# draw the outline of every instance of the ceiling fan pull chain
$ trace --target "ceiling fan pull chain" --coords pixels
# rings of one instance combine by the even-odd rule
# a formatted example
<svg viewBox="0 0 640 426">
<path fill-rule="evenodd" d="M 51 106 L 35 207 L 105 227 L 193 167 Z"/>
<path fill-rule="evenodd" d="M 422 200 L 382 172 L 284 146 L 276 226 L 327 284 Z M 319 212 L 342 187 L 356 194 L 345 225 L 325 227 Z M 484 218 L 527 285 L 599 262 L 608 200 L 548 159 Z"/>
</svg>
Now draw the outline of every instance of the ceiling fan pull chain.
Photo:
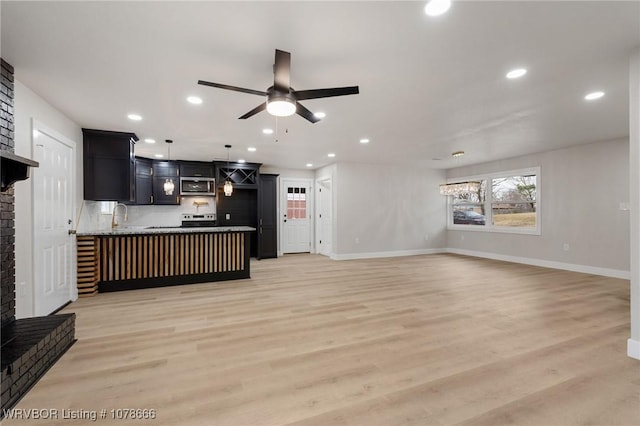
<svg viewBox="0 0 640 426">
<path fill-rule="evenodd" d="M 275 128 L 275 142 L 276 142 L 280 141 L 278 139 L 278 116 L 275 116 L 276 123 Z"/>
</svg>

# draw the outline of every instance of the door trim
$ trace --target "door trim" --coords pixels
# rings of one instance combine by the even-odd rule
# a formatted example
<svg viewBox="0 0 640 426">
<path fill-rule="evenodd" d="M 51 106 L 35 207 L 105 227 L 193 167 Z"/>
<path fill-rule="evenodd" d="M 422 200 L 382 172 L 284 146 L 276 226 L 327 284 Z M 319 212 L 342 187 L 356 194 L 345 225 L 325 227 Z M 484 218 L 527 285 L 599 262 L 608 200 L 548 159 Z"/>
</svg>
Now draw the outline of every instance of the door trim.
<svg viewBox="0 0 640 426">
<path fill-rule="evenodd" d="M 309 194 L 314 194 L 308 197 L 307 211 L 310 217 L 309 230 L 310 254 L 315 254 L 315 213 L 315 193 L 314 178 L 288 178 L 280 175 L 279 191 L 279 199 L 278 203 L 279 209 L 279 214 L 278 223 L 279 229 L 278 233 L 280 242 L 284 241 L 284 213 L 288 210 L 284 199 L 286 196 L 285 182 L 292 182 L 305 186 L 309 189 Z M 282 243 L 281 242 L 278 252 L 278 256 L 283 256 Z"/>
<path fill-rule="evenodd" d="M 327 177 L 322 179 L 316 180 L 316 189 L 325 188 L 324 184 L 328 183 L 331 188 L 331 197 L 329 207 L 331 211 L 331 221 L 330 225 L 331 241 L 331 246 L 329 249 L 328 253 L 323 253 L 319 244 L 322 233 L 322 221 L 318 220 L 318 226 L 315 227 L 315 245 L 317 253 L 324 255 L 330 258 L 333 256 L 334 252 L 333 246 L 334 234 L 333 204 L 333 196 L 332 177 Z M 322 197 L 320 197 L 319 192 L 314 192 L 314 196 L 317 197 L 315 216 L 319 219 L 319 215 L 322 213 L 320 209 L 326 210 L 322 203 Z"/>
<path fill-rule="evenodd" d="M 36 132 L 45 134 L 66 146 L 72 150 L 71 161 L 71 179 L 72 183 L 71 212 L 77 216 L 76 203 L 78 190 L 77 179 L 77 146 L 76 142 L 36 119 L 32 117 L 31 130 L 32 128 L 31 139 L 32 158 L 35 158 L 35 153 L 37 145 Z M 35 314 L 36 300 L 35 270 L 38 266 L 35 262 L 35 241 L 38 236 L 36 235 L 34 201 L 35 201 L 35 180 L 32 178 L 31 191 L 31 196 L 32 204 L 30 221 L 32 230 L 31 253 L 31 262 L 33 269 L 33 279 L 31 283 L 31 312 Z M 69 301 L 74 301 L 78 299 L 77 282 L 77 253 L 75 239 L 71 244 L 70 257 L 70 269 Z M 75 222 L 70 225 L 70 229 L 76 229 L 80 218 L 74 217 Z"/>
</svg>

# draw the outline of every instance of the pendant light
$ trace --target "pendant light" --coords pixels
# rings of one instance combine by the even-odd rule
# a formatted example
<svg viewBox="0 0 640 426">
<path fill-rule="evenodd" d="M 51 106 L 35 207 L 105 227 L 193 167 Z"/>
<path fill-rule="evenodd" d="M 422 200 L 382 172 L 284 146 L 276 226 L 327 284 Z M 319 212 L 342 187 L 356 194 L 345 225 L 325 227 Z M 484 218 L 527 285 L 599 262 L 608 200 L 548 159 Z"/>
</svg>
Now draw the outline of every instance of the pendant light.
<svg viewBox="0 0 640 426">
<path fill-rule="evenodd" d="M 174 183 L 172 178 L 167 178 L 164 183 L 163 185 L 163 189 L 166 195 L 168 196 L 173 195 L 173 194 L 175 187 Z M 168 139 L 164 141 L 169 145 L 167 145 L 168 149 L 168 161 L 170 161 L 170 147 L 173 142 L 173 141 Z"/>
<path fill-rule="evenodd" d="M 227 144 L 225 147 L 227 150 L 227 176 L 223 187 L 225 196 L 231 196 L 233 192 L 233 186 L 231 181 L 229 177 L 229 163 L 230 149 L 232 146 Z"/>
</svg>

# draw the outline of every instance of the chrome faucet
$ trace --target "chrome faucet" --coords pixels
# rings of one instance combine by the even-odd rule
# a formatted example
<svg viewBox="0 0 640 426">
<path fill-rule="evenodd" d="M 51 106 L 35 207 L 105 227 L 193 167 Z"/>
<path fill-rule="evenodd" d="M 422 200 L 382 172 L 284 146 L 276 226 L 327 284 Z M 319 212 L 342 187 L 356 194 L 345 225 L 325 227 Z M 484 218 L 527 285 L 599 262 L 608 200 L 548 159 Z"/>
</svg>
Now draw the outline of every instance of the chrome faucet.
<svg viewBox="0 0 640 426">
<path fill-rule="evenodd" d="M 128 216 L 128 209 L 126 205 L 122 203 L 116 203 L 113 210 L 112 215 L 112 228 L 114 228 L 118 226 L 117 215 L 117 210 L 118 206 L 123 206 L 125 210 L 123 218 L 123 221 L 127 222 Z"/>
</svg>

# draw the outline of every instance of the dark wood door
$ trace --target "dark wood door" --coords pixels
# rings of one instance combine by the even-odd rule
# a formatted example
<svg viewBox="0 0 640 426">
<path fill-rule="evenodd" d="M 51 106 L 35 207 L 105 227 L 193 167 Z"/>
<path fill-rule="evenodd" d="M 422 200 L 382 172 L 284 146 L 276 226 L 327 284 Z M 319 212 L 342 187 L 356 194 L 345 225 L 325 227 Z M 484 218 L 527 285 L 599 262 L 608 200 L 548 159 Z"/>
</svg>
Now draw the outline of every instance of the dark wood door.
<svg viewBox="0 0 640 426">
<path fill-rule="evenodd" d="M 180 205 L 179 179 L 177 177 L 161 176 L 153 176 L 153 204 L 158 205 Z M 173 191 L 165 191 L 165 183 L 169 182 L 173 182 Z"/>
<path fill-rule="evenodd" d="M 257 229 L 258 209 L 257 207 L 258 201 L 257 189 L 234 188 L 232 196 L 225 196 L 222 188 L 218 188 L 216 200 L 217 222 L 218 226 L 249 226 Z M 248 232 L 250 244 L 250 257 L 257 257 L 257 231 Z"/>
<path fill-rule="evenodd" d="M 214 178 L 214 166 L 212 162 L 190 162 L 180 161 L 179 163 L 180 172 L 180 176 L 185 177 L 203 177 Z"/>
<path fill-rule="evenodd" d="M 152 160 L 150 159 L 139 157 L 135 157 L 135 177 L 134 194 L 135 194 L 133 202 L 127 202 L 124 204 L 141 205 L 148 205 L 153 204 L 152 179 Z"/>
<path fill-rule="evenodd" d="M 134 154 L 134 144 L 138 137 L 132 133 L 117 132 L 89 129 L 83 129 L 83 162 L 84 200 L 111 201 L 134 201 L 135 163 Z"/>
<path fill-rule="evenodd" d="M 158 160 L 152 162 L 153 175 L 152 180 L 153 200 L 153 204 L 158 205 L 180 205 L 180 195 L 179 164 L 175 161 L 156 161 Z M 169 182 L 173 184 L 173 191 L 165 191 L 165 183 L 169 183 Z"/>
<path fill-rule="evenodd" d="M 258 251 L 257 255 L 258 259 L 273 258 L 277 257 L 277 175 L 271 174 L 261 174 L 259 187 L 258 224 L 258 230 L 257 234 L 258 244 Z"/>
</svg>

